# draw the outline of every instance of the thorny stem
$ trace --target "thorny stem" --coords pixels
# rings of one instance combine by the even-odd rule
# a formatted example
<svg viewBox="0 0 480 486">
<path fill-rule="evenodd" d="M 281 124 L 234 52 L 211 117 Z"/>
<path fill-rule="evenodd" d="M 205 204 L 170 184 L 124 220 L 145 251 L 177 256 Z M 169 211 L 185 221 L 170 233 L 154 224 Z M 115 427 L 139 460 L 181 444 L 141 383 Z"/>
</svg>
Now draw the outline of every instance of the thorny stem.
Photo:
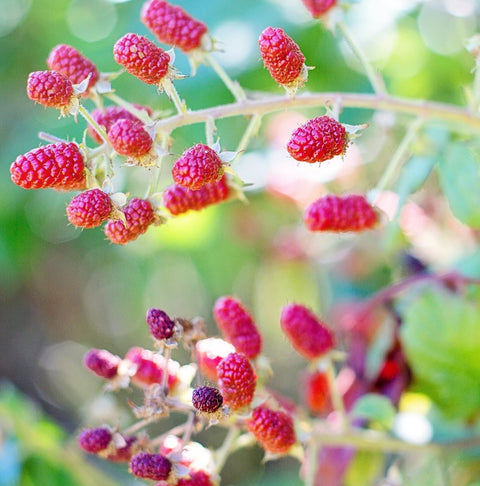
<svg viewBox="0 0 480 486">
<path fill-rule="evenodd" d="M 193 431 L 193 426 L 195 418 L 195 413 L 196 412 L 192 411 L 189 414 L 188 419 L 185 425 L 185 429 L 183 433 L 182 440 L 183 443 L 185 444 L 189 442 Z"/>
<path fill-rule="evenodd" d="M 177 111 L 180 116 L 184 116 L 187 112 L 187 108 L 184 100 L 181 99 L 172 81 L 165 79 L 162 86 L 165 92 L 176 107 Z"/>
<path fill-rule="evenodd" d="M 90 126 L 92 126 L 99 135 L 102 140 L 106 143 L 109 144 L 108 138 L 104 128 L 97 123 L 91 116 L 89 112 L 81 105 L 80 104 L 78 110 L 81 115 L 87 122 Z"/>
<path fill-rule="evenodd" d="M 240 434 L 240 431 L 237 427 L 233 426 L 228 429 L 228 431 L 223 443 L 220 448 L 216 451 L 215 472 L 220 473 L 225 463 L 230 452 L 231 447 L 236 439 Z"/>
<path fill-rule="evenodd" d="M 221 65 L 214 58 L 211 53 L 207 53 L 205 57 L 206 62 L 210 65 L 235 98 L 237 102 L 241 102 L 246 100 L 246 95 L 245 93 L 239 84 L 231 79 Z"/>
<path fill-rule="evenodd" d="M 386 89 L 382 79 L 377 71 L 375 70 L 362 49 L 352 35 L 349 29 L 343 21 L 337 22 L 337 26 L 343 37 L 353 52 L 360 62 L 376 94 L 381 95 L 386 93 Z"/>
<path fill-rule="evenodd" d="M 154 418 L 147 418 L 140 420 L 134 424 L 122 431 L 122 434 L 126 435 L 130 435 L 145 427 L 155 420 Z"/>
</svg>

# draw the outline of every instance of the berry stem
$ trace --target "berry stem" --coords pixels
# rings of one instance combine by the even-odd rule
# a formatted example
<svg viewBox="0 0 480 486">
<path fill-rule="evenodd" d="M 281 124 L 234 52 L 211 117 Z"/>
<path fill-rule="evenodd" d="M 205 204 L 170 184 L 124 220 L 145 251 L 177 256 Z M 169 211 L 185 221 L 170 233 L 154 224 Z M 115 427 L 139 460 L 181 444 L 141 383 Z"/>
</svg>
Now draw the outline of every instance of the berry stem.
<svg viewBox="0 0 480 486">
<path fill-rule="evenodd" d="M 108 138 L 105 129 L 101 126 L 93 119 L 88 111 L 81 105 L 79 105 L 78 111 L 92 128 L 94 128 L 97 133 L 98 133 L 100 137 L 105 143 L 109 144 Z"/>
<path fill-rule="evenodd" d="M 187 422 L 185 424 L 185 429 L 183 433 L 182 440 L 183 443 L 185 444 L 189 442 L 192 434 L 193 432 L 193 426 L 195 418 L 195 412 L 191 411 L 188 416 Z"/>
<path fill-rule="evenodd" d="M 123 108 L 140 120 L 143 124 L 147 125 L 152 124 L 152 120 L 146 111 L 138 109 L 133 105 L 119 96 L 112 92 L 110 92 L 103 95 L 112 101 L 119 106 Z"/>
<path fill-rule="evenodd" d="M 206 119 L 205 124 L 206 140 L 206 144 L 210 147 L 212 147 L 214 143 L 214 135 L 216 131 L 215 120 L 211 117 Z"/>
<path fill-rule="evenodd" d="M 261 123 L 262 116 L 256 113 L 254 113 L 250 120 L 250 121 L 236 149 L 237 155 L 236 160 L 238 159 L 239 155 L 247 148 L 249 144 L 251 139 L 257 134 L 260 127 Z"/>
<path fill-rule="evenodd" d="M 247 99 L 246 95 L 244 91 L 237 81 L 233 81 L 228 75 L 221 65 L 218 63 L 211 53 L 205 54 L 205 60 L 216 73 L 220 78 L 225 85 L 232 94 L 237 102 L 241 102 Z"/>
<path fill-rule="evenodd" d="M 126 436 L 131 435 L 135 433 L 139 430 L 145 427 L 154 421 L 155 421 L 155 418 L 151 417 L 143 419 L 142 419 L 137 422 L 129 427 L 122 431 L 122 434 Z"/>
<path fill-rule="evenodd" d="M 232 425 L 229 429 L 220 448 L 216 451 L 215 470 L 217 474 L 221 471 L 231 451 L 232 446 L 234 442 L 240 434 L 240 430 L 236 427 Z"/>
<path fill-rule="evenodd" d="M 68 141 L 45 132 L 41 131 L 38 134 L 39 139 L 49 142 L 53 143 L 57 143 L 61 142 L 68 143 Z"/>
<path fill-rule="evenodd" d="M 181 99 L 173 83 L 170 79 L 165 79 L 162 83 L 162 87 L 163 89 L 175 106 L 179 115 L 183 116 L 187 113 L 187 109 L 185 101 Z"/>
<path fill-rule="evenodd" d="M 305 486 L 315 486 L 315 477 L 317 461 L 318 448 L 319 444 L 315 441 L 311 437 L 306 446 L 306 465 L 305 482 Z"/>
<path fill-rule="evenodd" d="M 163 370 L 162 385 L 162 389 L 165 390 L 165 394 L 167 394 L 168 380 L 168 372 L 169 362 L 171 354 L 171 348 L 167 347 L 166 347 L 164 352 L 165 364 Z"/>
<path fill-rule="evenodd" d="M 184 433 L 187 423 L 186 423 L 179 425 L 172 428 L 160 435 L 150 440 L 149 443 L 150 448 L 153 448 L 161 445 L 164 441 L 167 436 L 172 435 L 177 435 L 177 436 L 183 433 Z"/>
<path fill-rule="evenodd" d="M 326 369 L 325 371 L 331 396 L 333 408 L 339 415 L 341 422 L 342 426 L 342 430 L 345 431 L 349 429 L 349 424 L 343 398 L 340 393 L 335 379 L 335 375 L 336 375 L 333 363 L 329 357 L 327 357 Z"/>
<path fill-rule="evenodd" d="M 381 95 L 386 94 L 386 90 L 384 82 L 379 73 L 375 70 L 362 49 L 352 35 L 350 30 L 343 21 L 338 21 L 337 24 L 338 29 L 349 46 L 360 62 L 376 94 Z"/>
<path fill-rule="evenodd" d="M 158 154 L 156 173 L 154 177 L 153 174 L 150 180 L 149 185 L 145 199 L 148 199 L 153 193 L 157 191 L 160 181 L 163 163 L 164 158 L 167 153 L 168 143 L 168 137 L 161 132 L 161 141 L 160 145 L 161 151 L 159 155 Z"/>
</svg>

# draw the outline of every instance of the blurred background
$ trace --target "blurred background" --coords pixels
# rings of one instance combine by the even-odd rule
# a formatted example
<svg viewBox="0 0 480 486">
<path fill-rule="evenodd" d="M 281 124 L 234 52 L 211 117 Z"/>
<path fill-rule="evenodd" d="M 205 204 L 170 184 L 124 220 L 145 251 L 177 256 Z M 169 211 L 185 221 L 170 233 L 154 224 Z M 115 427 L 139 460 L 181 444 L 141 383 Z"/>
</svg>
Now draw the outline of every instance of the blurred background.
<svg viewBox="0 0 480 486">
<path fill-rule="evenodd" d="M 109 396 L 101 394 L 101 383 L 83 368 L 82 357 L 90 347 L 105 348 L 122 356 L 133 345 L 151 345 L 144 318 L 146 309 L 153 306 L 180 317 L 204 316 L 211 336 L 217 334 L 212 315 L 213 302 L 221 295 L 234 294 L 250 309 L 265 337 L 265 350 L 275 371 L 271 387 L 298 401 L 301 391 L 292 388 L 305 364 L 286 343 L 277 326 L 280 307 L 296 299 L 327 316 L 342 301 L 361 298 L 411 271 L 406 256 L 413 256 L 429 268 L 479 268 L 475 234 L 452 217 L 446 202 L 434 196 L 438 183 L 433 175 L 411 204 L 403 220 L 396 219 L 383 234 L 366 234 L 357 238 L 308 235 L 300 225 L 301 213 L 307 203 L 327 192 L 365 192 L 375 186 L 409 119 L 390 113 L 345 109 L 340 118 L 344 123 L 369 123 L 370 127 L 358 142 L 350 147 L 343 162 L 330 162 L 320 168 L 292 164 L 284 149 L 291 131 L 312 116 L 324 114 L 324 108 L 274 113 L 264 119 L 262 129 L 236 167 L 242 179 L 252 184 L 247 190 L 248 204 L 235 201 L 182 217 L 155 229 L 124 247 L 111 246 L 100 229 L 81 231 L 67 224 L 65 209 L 72 195 L 53 191 L 24 191 L 11 182 L 8 169 L 16 157 L 40 145 L 39 130 L 64 139 L 81 141 L 85 128 L 83 119 L 59 118 L 57 112 L 32 103 L 24 93 L 28 72 L 46 69 L 45 61 L 51 48 L 60 43 L 72 44 L 105 72 L 118 70 L 112 56 L 112 44 L 128 31 L 152 37 L 138 19 L 142 1 L 72 0 L 0 0 L 0 72 L 2 84 L 0 153 L 0 375 L 2 382 L 0 417 L 9 423 L 0 457 L 0 486 L 47 484 L 92 484 L 68 475 L 48 454 L 51 438 L 75 433 L 81 426 L 98 424 L 118 411 Z M 474 61 L 463 45 L 478 30 L 479 4 L 474 0 L 399 1 L 360 0 L 351 6 L 345 21 L 382 74 L 392 95 L 465 104 L 464 87 L 471 83 Z M 305 91 L 371 92 L 371 88 L 346 44 L 312 20 L 300 0 L 244 0 L 240 2 L 179 0 L 175 2 L 206 23 L 222 49 L 215 58 L 247 90 L 283 94 L 262 65 L 255 40 L 267 25 L 282 27 L 300 45 L 309 66 L 313 66 Z M 260 465 L 261 449 L 239 451 L 225 468 L 224 484 L 298 484 L 298 463 L 292 459 Z M 230 94 L 211 70 L 202 65 L 195 76 L 176 82 L 177 89 L 192 110 L 233 101 Z M 128 100 L 162 110 L 172 110 L 167 97 L 125 73 L 113 83 L 118 94 Z M 223 150 L 234 150 L 248 121 L 240 117 L 218 121 L 217 131 Z M 174 131 L 172 153 L 177 155 L 196 142 L 204 142 L 204 126 L 196 125 Z M 135 196 L 142 196 L 145 170 L 120 168 L 119 182 Z M 418 141 L 420 153 L 446 137 L 441 126 Z M 134 484 L 124 469 L 106 466 L 117 484 Z M 392 193 L 383 202 L 387 218 L 394 218 L 398 194 Z M 182 73 L 191 72 L 186 57 L 178 52 L 175 64 Z M 246 467 L 252 472 L 249 481 L 238 481 Z M 97 478 L 98 484 L 108 484 L 104 476 Z M 189 360 L 180 350 L 177 360 Z M 165 169 L 163 186 L 170 183 Z"/>
</svg>

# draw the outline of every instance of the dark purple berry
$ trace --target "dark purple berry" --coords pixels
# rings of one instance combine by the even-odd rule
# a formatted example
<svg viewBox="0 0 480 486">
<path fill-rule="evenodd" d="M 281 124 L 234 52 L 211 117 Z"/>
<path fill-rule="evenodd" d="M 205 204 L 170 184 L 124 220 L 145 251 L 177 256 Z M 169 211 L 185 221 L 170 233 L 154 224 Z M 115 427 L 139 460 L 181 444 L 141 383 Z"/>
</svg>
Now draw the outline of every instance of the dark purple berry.
<svg viewBox="0 0 480 486">
<path fill-rule="evenodd" d="M 144 453 L 139 453 L 132 457 L 130 464 L 130 469 L 133 474 L 138 477 L 155 480 L 157 481 L 166 480 L 171 472 L 172 466 L 171 462 L 164 456 L 160 454 Z"/>
<path fill-rule="evenodd" d="M 97 453 L 107 448 L 112 438 L 111 432 L 106 428 L 95 428 L 91 429 L 85 429 L 79 434 L 78 442 L 81 448 L 87 452 L 92 453 Z"/>
<path fill-rule="evenodd" d="M 193 390 L 192 399 L 193 406 L 198 410 L 202 412 L 211 413 L 215 412 L 222 406 L 223 402 L 223 398 L 221 392 L 216 388 L 208 386 L 203 386 Z"/>
<path fill-rule="evenodd" d="M 172 337 L 174 333 L 174 321 L 163 311 L 159 309 L 152 308 L 147 311 L 146 320 L 149 327 L 151 333 L 155 339 L 160 340 L 168 339 Z"/>
</svg>

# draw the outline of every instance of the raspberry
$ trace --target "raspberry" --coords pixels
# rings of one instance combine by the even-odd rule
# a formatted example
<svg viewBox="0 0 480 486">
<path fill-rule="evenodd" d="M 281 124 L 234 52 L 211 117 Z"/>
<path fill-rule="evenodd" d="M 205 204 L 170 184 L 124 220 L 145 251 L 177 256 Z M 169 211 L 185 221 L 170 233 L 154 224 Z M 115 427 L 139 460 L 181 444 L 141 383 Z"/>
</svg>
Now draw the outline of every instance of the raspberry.
<svg viewBox="0 0 480 486">
<path fill-rule="evenodd" d="M 222 406 L 223 402 L 223 398 L 221 392 L 216 388 L 208 386 L 203 386 L 197 388 L 193 390 L 192 399 L 193 406 L 200 412 L 211 413 L 215 412 Z"/>
<path fill-rule="evenodd" d="M 108 379 L 114 378 L 117 374 L 118 367 L 121 362 L 121 358 L 113 354 L 106 350 L 92 349 L 84 356 L 84 365 L 99 376 Z"/>
<path fill-rule="evenodd" d="M 293 421 L 290 415 L 282 411 L 275 411 L 263 405 L 256 408 L 252 411 L 251 418 L 247 419 L 246 424 L 248 429 L 264 449 L 268 452 L 279 454 L 287 453 L 296 440 Z"/>
<path fill-rule="evenodd" d="M 301 0 L 305 6 L 309 11 L 314 18 L 319 18 L 325 14 L 337 4 L 337 0 Z"/>
<path fill-rule="evenodd" d="M 125 354 L 125 360 L 135 366 L 132 378 L 132 382 L 140 386 L 148 386 L 155 383 L 160 384 L 163 382 L 164 371 L 166 363 L 165 358 L 160 354 L 138 347 L 133 347 Z M 167 386 L 172 389 L 178 381 L 177 373 L 180 367 L 179 363 L 169 359 L 168 366 L 168 371 Z"/>
<path fill-rule="evenodd" d="M 231 193 L 225 175 L 219 181 L 207 184 L 200 189 L 194 191 L 179 185 L 173 185 L 165 189 L 163 196 L 163 202 L 165 207 L 172 215 L 176 215 L 184 213 L 190 210 L 194 210 L 198 211 L 204 208 L 227 199 Z"/>
<path fill-rule="evenodd" d="M 201 47 L 202 36 L 209 30 L 205 24 L 193 18 L 180 7 L 171 5 L 168 2 L 159 0 L 149 0 L 143 6 L 141 13 L 141 20 L 160 42 L 174 46 L 185 52 Z"/>
<path fill-rule="evenodd" d="M 253 398 L 255 390 L 257 377 L 253 368 L 249 361 L 244 355 L 237 353 L 231 353 L 220 362 L 217 367 L 218 381 L 218 385 L 226 405 L 229 405 L 231 409 L 238 409 L 246 406 L 250 404 Z"/>
<path fill-rule="evenodd" d="M 283 308 L 281 314 L 281 327 L 295 349 L 303 356 L 308 359 L 315 359 L 332 349 L 334 345 L 334 338 L 330 329 L 321 321 L 317 317 L 311 310 L 302 305 L 292 303 Z"/>
<path fill-rule="evenodd" d="M 124 108 L 114 105 L 106 106 L 104 110 L 98 108 L 92 111 L 91 116 L 98 124 L 104 127 L 107 133 L 114 123 L 120 119 L 127 119 L 140 122 L 140 120 Z M 100 144 L 104 142 L 103 141 L 97 132 L 89 125 L 88 128 L 88 132 L 94 141 Z M 133 106 L 138 109 L 146 111 L 150 116 L 152 113 L 151 109 L 147 107 L 135 104 Z"/>
<path fill-rule="evenodd" d="M 112 438 L 111 432 L 106 428 L 95 428 L 91 429 L 85 429 L 79 434 L 78 442 L 81 448 L 87 452 L 92 453 L 97 453 L 107 448 Z"/>
<path fill-rule="evenodd" d="M 235 352 L 235 348 L 230 343 L 218 338 L 208 338 L 198 341 L 196 344 L 196 355 L 199 368 L 202 374 L 210 381 L 217 382 L 218 378 L 217 371 L 217 366 L 223 358 L 224 358 L 229 354 Z"/>
<path fill-rule="evenodd" d="M 312 119 L 302 126 L 296 129 L 292 135 L 287 145 L 287 149 L 289 153 L 295 160 L 312 163 L 326 161 L 338 155 L 343 155 L 348 144 L 348 136 L 344 126 L 329 116 L 320 116 Z"/>
<path fill-rule="evenodd" d="M 80 52 L 70 45 L 60 44 L 52 49 L 46 61 L 50 70 L 60 73 L 68 77 L 73 84 L 79 84 L 90 75 L 88 86 L 83 96 L 87 96 L 89 90 L 97 81 L 99 77 L 99 73 L 97 67 L 87 58 L 83 56 Z"/>
<path fill-rule="evenodd" d="M 37 71 L 29 74 L 27 82 L 27 94 L 30 99 L 47 107 L 53 107 L 66 110 L 71 103 L 74 96 L 73 84 L 68 77 L 60 73 L 53 71 Z"/>
<path fill-rule="evenodd" d="M 304 222 L 307 228 L 311 231 L 323 231 L 344 232 L 353 231 L 358 232 L 372 228 L 376 226 L 378 222 L 378 214 L 362 195 L 348 195 L 343 197 L 334 195 L 328 195 L 317 200 L 308 206 L 303 215 Z"/>
<path fill-rule="evenodd" d="M 128 462 L 130 461 L 135 449 L 137 448 L 137 438 L 134 436 L 131 436 L 124 438 L 126 444 L 122 447 L 116 448 L 115 451 L 107 455 L 105 458 L 110 461 L 115 462 Z"/>
<path fill-rule="evenodd" d="M 192 190 L 197 190 L 201 188 L 206 184 L 216 182 L 222 176 L 223 172 L 222 162 L 216 152 L 208 146 L 202 144 L 198 144 L 185 151 L 179 159 L 175 163 L 172 169 L 173 180 L 177 184 L 188 188 Z"/>
<path fill-rule="evenodd" d="M 70 201 L 66 209 L 67 215 L 69 220 L 74 226 L 86 228 L 92 228 L 100 225 L 109 218 L 113 211 L 112 203 L 109 196 L 104 192 L 96 188 L 81 193 Z"/>
<path fill-rule="evenodd" d="M 158 85 L 168 73 L 170 56 L 162 49 L 143 36 L 132 33 L 128 33 L 115 43 L 113 51 L 115 61 L 126 68 L 129 73 L 135 76 L 145 83 Z"/>
<path fill-rule="evenodd" d="M 144 129 L 142 124 L 138 121 L 125 118 L 116 121 L 108 131 L 108 137 L 114 149 L 118 154 L 133 157 L 139 157 L 148 153 L 151 149 L 153 145 L 153 141 L 151 137 Z"/>
<path fill-rule="evenodd" d="M 16 184 L 25 189 L 51 188 L 64 190 L 73 189 L 83 189 L 86 183 L 84 159 L 82 154 L 79 149 L 78 145 L 72 142 L 68 143 L 60 142 L 59 143 L 42 146 L 18 157 L 10 166 L 10 170 L 12 181 Z"/>
<path fill-rule="evenodd" d="M 149 327 L 150 332 L 155 339 L 160 340 L 164 340 L 173 337 L 175 324 L 173 320 L 163 311 L 159 309 L 152 308 L 147 311 L 146 320 Z"/>
<path fill-rule="evenodd" d="M 261 56 L 265 66 L 269 71 L 273 79 L 278 83 L 286 86 L 295 85 L 298 87 L 304 84 L 306 80 L 305 72 L 307 71 L 304 65 L 305 58 L 297 44 L 280 28 L 267 27 L 259 37 L 258 42 Z"/>
<path fill-rule="evenodd" d="M 136 239 L 140 235 L 145 233 L 149 227 L 155 220 L 155 213 L 149 201 L 133 197 L 123 210 L 126 222 L 126 227 L 122 220 L 111 220 L 107 222 L 104 230 L 107 237 L 112 243 L 119 244 L 125 244 Z"/>
<path fill-rule="evenodd" d="M 215 304 L 213 312 L 215 320 L 225 339 L 232 343 L 236 350 L 250 359 L 255 358 L 261 351 L 262 343 L 262 339 L 252 318 L 239 300 L 229 296 L 219 297 Z"/>
<path fill-rule="evenodd" d="M 154 454 L 142 452 L 133 456 L 130 462 L 130 470 L 135 476 L 146 479 L 150 479 L 159 481 L 161 480 L 165 480 L 169 477 L 172 467 L 171 461 L 161 454 Z"/>
<path fill-rule="evenodd" d="M 198 470 L 200 471 L 194 471 L 190 472 L 188 478 L 182 478 L 177 481 L 176 486 L 214 486 L 214 484 L 211 480 L 210 476 L 204 471 Z"/>
<path fill-rule="evenodd" d="M 321 371 L 317 371 L 312 373 L 309 372 L 306 376 L 303 384 L 304 396 L 305 401 L 310 410 L 315 413 L 320 414 L 324 413 L 331 409 L 329 385 L 327 375 Z"/>
</svg>

